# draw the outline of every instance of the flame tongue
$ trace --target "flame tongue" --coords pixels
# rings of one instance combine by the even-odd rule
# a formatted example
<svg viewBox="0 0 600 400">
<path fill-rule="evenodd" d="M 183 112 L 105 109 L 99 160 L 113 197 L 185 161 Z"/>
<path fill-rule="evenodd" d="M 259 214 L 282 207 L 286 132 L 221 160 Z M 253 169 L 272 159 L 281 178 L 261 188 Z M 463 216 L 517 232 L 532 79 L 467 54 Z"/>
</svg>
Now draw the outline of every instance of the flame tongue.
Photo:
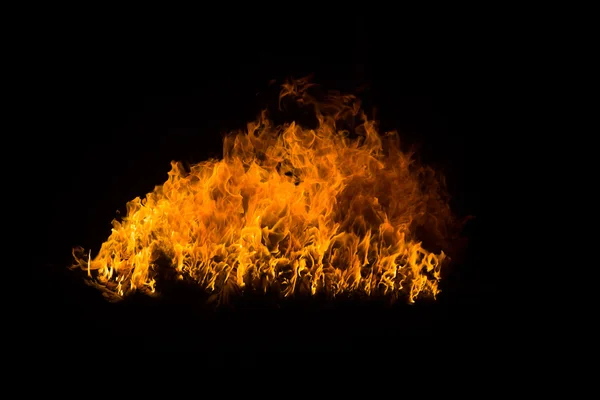
<svg viewBox="0 0 600 400">
<path fill-rule="evenodd" d="M 225 301 L 230 294 L 243 290 L 275 290 L 285 297 L 296 293 L 337 295 L 342 293 L 383 294 L 396 298 L 402 295 L 412 302 L 421 294 L 436 295 L 445 253 L 426 251 L 414 235 L 415 227 L 441 221 L 449 215 L 448 206 L 441 198 L 437 182 L 414 165 L 409 155 L 399 150 L 397 133 L 379 135 L 373 122 L 360 113 L 355 99 L 350 96 L 331 97 L 326 104 L 312 103 L 319 123 L 315 129 L 305 129 L 295 123 L 273 127 L 265 113 L 244 132 L 226 136 L 223 160 L 209 160 L 193 166 L 187 171 L 178 163 L 172 161 L 167 181 L 142 199 L 137 198 L 128 203 L 126 216 L 122 222 L 113 221 L 112 233 L 93 259 L 81 249 L 74 251 L 76 265 L 88 271 L 94 284 L 117 298 L 137 290 L 154 294 L 160 257 L 167 257 L 175 278 L 191 280 Z M 292 96 L 301 103 L 310 102 L 305 90 L 296 83 L 283 85 L 282 97 Z M 361 120 L 355 138 L 335 127 L 349 116 Z"/>
</svg>

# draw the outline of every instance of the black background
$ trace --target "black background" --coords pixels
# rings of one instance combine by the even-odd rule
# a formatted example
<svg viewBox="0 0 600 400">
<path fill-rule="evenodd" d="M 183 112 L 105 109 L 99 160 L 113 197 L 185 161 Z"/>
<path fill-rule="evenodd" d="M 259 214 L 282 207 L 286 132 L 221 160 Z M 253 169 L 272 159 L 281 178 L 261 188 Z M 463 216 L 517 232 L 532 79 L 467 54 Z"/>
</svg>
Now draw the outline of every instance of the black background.
<svg viewBox="0 0 600 400">
<path fill-rule="evenodd" d="M 43 83 L 35 97 L 39 103 L 44 130 L 29 145 L 28 162 L 37 168 L 35 203 L 46 228 L 44 244 L 36 254 L 28 333 L 37 350 L 80 351 L 100 341 L 137 343 L 138 347 L 159 350 L 346 350 L 359 346 L 373 350 L 402 337 L 442 338 L 488 341 L 496 333 L 498 316 L 489 273 L 481 260 L 479 192 L 485 172 L 480 165 L 479 137 L 449 122 L 449 113 L 455 113 L 463 95 L 456 85 L 450 86 L 455 59 L 444 28 L 433 29 L 431 24 L 411 23 L 410 17 L 382 17 L 383 11 L 376 17 L 361 14 L 324 16 L 303 22 L 295 15 L 287 25 L 276 18 L 248 19 L 204 15 L 200 22 L 145 22 L 140 25 L 115 22 L 58 26 L 48 38 L 40 38 L 44 68 L 39 68 Z M 439 301 L 412 306 L 321 302 L 278 304 L 249 298 L 235 309 L 214 313 L 182 296 L 156 301 L 137 299 L 117 304 L 107 304 L 95 290 L 84 285 L 81 273 L 66 270 L 71 262 L 71 247 L 79 245 L 96 252 L 111 230 L 110 221 L 124 210 L 125 203 L 165 181 L 171 160 L 194 162 L 221 155 L 221 134 L 244 127 L 264 106 L 272 105 L 281 83 L 288 77 L 302 77 L 313 73 L 313 81 L 329 89 L 358 94 L 368 111 L 375 109 L 382 130 L 398 129 L 405 146 L 416 145 L 421 159 L 446 173 L 453 207 L 459 215 L 476 215 L 464 230 L 470 241 L 468 252 L 443 284 Z"/>
</svg>

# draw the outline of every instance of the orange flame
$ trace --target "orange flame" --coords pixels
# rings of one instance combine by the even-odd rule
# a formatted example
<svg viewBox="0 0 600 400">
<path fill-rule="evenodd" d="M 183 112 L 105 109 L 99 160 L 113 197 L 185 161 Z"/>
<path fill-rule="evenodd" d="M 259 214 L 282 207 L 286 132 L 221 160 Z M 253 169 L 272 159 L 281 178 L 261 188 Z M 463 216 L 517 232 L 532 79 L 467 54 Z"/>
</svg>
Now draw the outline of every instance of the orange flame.
<svg viewBox="0 0 600 400">
<path fill-rule="evenodd" d="M 127 213 L 121 222 L 114 219 L 112 232 L 95 257 L 79 248 L 74 249 L 75 265 L 87 271 L 89 281 L 111 298 L 119 299 L 135 291 L 154 294 L 160 268 L 168 268 L 178 279 L 193 282 L 225 302 L 231 294 L 246 291 L 275 291 L 285 297 L 300 294 L 337 296 L 341 294 L 388 295 L 395 299 L 402 296 L 412 303 L 421 295 L 435 296 L 439 291 L 440 274 L 446 256 L 443 251 L 428 251 L 417 238 L 417 229 L 423 226 L 443 241 L 444 225 L 451 215 L 439 184 L 431 169 L 417 167 L 410 154 L 401 152 L 397 133 L 378 134 L 375 123 L 367 118 L 353 96 L 329 96 L 325 101 L 317 102 L 310 97 L 307 80 L 283 84 L 280 100 L 293 98 L 299 105 L 313 109 L 319 123 L 315 129 L 304 128 L 295 122 L 275 127 L 265 112 L 243 132 L 225 136 L 222 160 L 211 159 L 192 166 L 187 172 L 180 163 L 172 162 L 167 181 L 142 199 L 136 198 L 127 204 Z M 359 122 L 352 132 L 342 130 L 338 125 L 350 119 Z"/>
</svg>

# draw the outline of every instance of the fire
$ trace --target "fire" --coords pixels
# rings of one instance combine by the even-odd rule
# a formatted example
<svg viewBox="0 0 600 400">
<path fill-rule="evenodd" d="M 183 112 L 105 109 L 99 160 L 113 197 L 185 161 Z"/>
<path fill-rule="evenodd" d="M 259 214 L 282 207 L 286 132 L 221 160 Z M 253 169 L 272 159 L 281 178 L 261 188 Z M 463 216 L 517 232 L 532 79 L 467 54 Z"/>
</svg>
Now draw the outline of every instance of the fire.
<svg viewBox="0 0 600 400">
<path fill-rule="evenodd" d="M 233 294 L 248 291 L 273 291 L 284 297 L 296 295 L 386 295 L 394 299 L 403 298 L 412 303 L 420 296 L 437 296 L 441 272 L 448 258 L 442 250 L 426 249 L 416 233 L 423 228 L 439 242 L 444 240 L 444 225 L 451 217 L 440 183 L 431 169 L 417 166 L 411 154 L 400 151 L 398 134 L 394 132 L 379 135 L 374 121 L 368 119 L 354 96 L 331 95 L 319 102 L 308 96 L 310 84 L 302 80 L 284 84 L 279 100 L 292 98 L 301 106 L 311 109 L 318 121 L 316 128 L 306 128 L 297 123 L 275 125 L 265 112 L 245 130 L 224 137 L 222 160 L 211 159 L 187 168 L 173 161 L 167 181 L 140 200 L 139 196 L 127 204 L 127 214 L 121 221 L 113 220 L 112 232 L 95 257 L 80 248 L 74 248 L 75 266 L 87 271 L 87 281 L 102 290 L 109 298 L 119 299 L 136 291 L 152 294 L 161 278 L 161 269 L 168 269 L 172 277 L 198 285 L 223 302 Z M 355 121 L 351 131 L 340 128 L 346 121 Z"/>
</svg>

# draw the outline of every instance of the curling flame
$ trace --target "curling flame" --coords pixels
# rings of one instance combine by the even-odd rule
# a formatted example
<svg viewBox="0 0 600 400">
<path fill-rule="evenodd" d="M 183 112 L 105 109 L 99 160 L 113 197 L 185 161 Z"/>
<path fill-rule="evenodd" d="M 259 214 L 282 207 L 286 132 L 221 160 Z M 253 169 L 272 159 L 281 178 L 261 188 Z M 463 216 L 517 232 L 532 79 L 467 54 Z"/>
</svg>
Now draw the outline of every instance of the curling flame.
<svg viewBox="0 0 600 400">
<path fill-rule="evenodd" d="M 350 294 L 403 296 L 412 303 L 420 294 L 436 296 L 445 253 L 426 250 L 415 234 L 417 227 L 434 226 L 434 234 L 441 234 L 443 221 L 449 214 L 447 202 L 443 201 L 438 182 L 429 169 L 416 167 L 410 155 L 400 151 L 397 133 L 378 134 L 375 124 L 360 111 L 357 100 L 351 96 L 329 97 L 326 102 L 316 103 L 308 96 L 305 82 L 297 81 L 283 85 L 281 99 L 293 97 L 297 102 L 314 110 L 319 124 L 315 129 L 306 129 L 295 123 L 274 126 L 265 113 L 244 132 L 228 135 L 224 140 L 223 160 L 206 160 L 185 171 L 181 164 L 172 161 L 167 181 L 142 199 L 136 198 L 127 204 L 127 215 L 121 222 L 114 220 L 112 232 L 94 259 L 80 248 L 74 249 L 75 265 L 87 271 L 93 284 L 117 299 L 137 290 L 153 294 L 162 269 L 168 269 L 174 278 L 193 282 L 225 302 L 231 294 L 246 290 L 275 291 L 285 297 L 295 294 Z M 338 127 L 349 118 L 360 122 L 350 133 Z"/>
</svg>

